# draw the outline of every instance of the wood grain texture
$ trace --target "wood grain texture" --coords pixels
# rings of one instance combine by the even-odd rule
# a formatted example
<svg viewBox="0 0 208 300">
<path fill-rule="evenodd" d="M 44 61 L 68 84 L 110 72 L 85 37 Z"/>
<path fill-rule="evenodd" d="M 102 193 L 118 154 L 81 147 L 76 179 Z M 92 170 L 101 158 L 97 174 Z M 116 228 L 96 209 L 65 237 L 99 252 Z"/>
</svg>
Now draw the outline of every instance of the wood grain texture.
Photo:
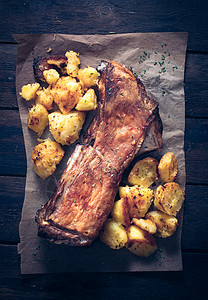
<svg viewBox="0 0 208 300">
<path fill-rule="evenodd" d="M 14 42 L 11 33 L 56 33 L 60 32 L 68 34 L 107 34 L 110 32 L 122 33 L 133 32 L 169 32 L 184 31 L 189 32 L 189 36 L 188 49 L 195 50 L 208 51 L 208 44 L 207 33 L 208 21 L 207 17 L 208 11 L 207 1 L 183 1 L 177 0 L 171 2 L 167 0 L 161 1 L 154 0 L 148 1 L 123 1 L 113 0 L 109 1 L 105 0 L 77 1 L 65 1 L 64 4 L 57 0 L 55 1 L 28 1 L 30 0 L 20 1 L 11 0 L 9 1 L 2 1 L 2 8 L 0 12 L 1 23 L 0 38 L 0 42 Z"/>
<path fill-rule="evenodd" d="M 172 272 L 124 273 L 88 273 L 56 274 L 24 276 L 20 276 L 19 263 L 19 258 L 17 254 L 17 250 L 15 246 L 0 246 L 0 255 L 1 259 L 0 278 L 1 282 L 0 293 L 4 295 L 4 299 L 71 299 L 72 297 L 76 299 L 134 299 L 152 299 L 157 300 L 166 299 L 170 300 L 181 299 L 205 299 L 208 294 L 206 283 L 208 279 L 207 272 L 202 272 L 202 263 L 204 269 L 208 269 L 208 254 L 195 254 L 183 253 L 184 272 Z M 201 294 L 204 298 L 199 298 Z"/>
</svg>

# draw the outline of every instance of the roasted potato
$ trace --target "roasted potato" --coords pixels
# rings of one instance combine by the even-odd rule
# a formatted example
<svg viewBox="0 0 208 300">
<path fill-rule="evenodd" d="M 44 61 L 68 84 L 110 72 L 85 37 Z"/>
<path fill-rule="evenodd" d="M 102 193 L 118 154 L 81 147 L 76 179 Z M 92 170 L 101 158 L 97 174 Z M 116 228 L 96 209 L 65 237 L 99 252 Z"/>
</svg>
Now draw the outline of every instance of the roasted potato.
<svg viewBox="0 0 208 300">
<path fill-rule="evenodd" d="M 130 224 L 130 218 L 128 210 L 128 203 L 126 198 L 123 198 L 115 202 L 111 212 L 112 217 L 116 222 L 120 223 L 125 226 L 129 226 Z"/>
<path fill-rule="evenodd" d="M 123 247 L 124 247 L 127 242 L 127 234 L 125 230 L 122 225 L 118 223 L 112 219 L 108 219 L 105 223 L 103 228 L 100 234 L 100 237 L 101 241 L 108 245 L 110 248 L 115 249 L 119 249 Z"/>
<path fill-rule="evenodd" d="M 156 224 L 149 219 L 145 219 L 139 218 L 141 219 L 133 218 L 132 221 L 135 225 L 148 232 L 151 234 L 155 234 L 157 232 L 157 228 Z"/>
<path fill-rule="evenodd" d="M 119 194 L 121 198 L 127 198 L 129 209 L 129 213 L 131 218 L 140 218 L 144 217 L 150 207 L 154 197 L 154 193 L 151 189 L 147 188 L 141 188 L 137 186 L 129 187 L 130 186 L 126 186 L 124 187 L 119 187 Z"/>
<path fill-rule="evenodd" d="M 63 145 L 69 145 L 75 142 L 79 137 L 80 132 L 85 121 L 85 113 L 83 112 L 76 111 L 72 111 L 64 116 L 61 112 L 57 111 L 57 112 L 50 113 L 48 117 L 49 121 L 49 128 L 55 140 Z"/>
<path fill-rule="evenodd" d="M 37 90 L 39 89 L 40 85 L 39 83 L 32 83 L 34 84 L 29 84 L 22 86 L 21 92 L 19 93 L 21 97 L 28 101 L 34 99 L 36 95 Z"/>
<path fill-rule="evenodd" d="M 48 112 L 46 108 L 42 105 L 40 104 L 36 104 L 38 105 L 34 105 L 29 111 L 28 118 L 28 127 L 39 134 L 40 137 L 43 133 L 48 124 Z"/>
<path fill-rule="evenodd" d="M 81 85 L 73 78 L 69 76 L 62 76 L 53 87 L 51 90 L 51 94 L 53 97 L 54 101 L 59 107 L 59 108 L 63 114 L 66 114 L 70 112 L 81 99 L 82 98 Z"/>
<path fill-rule="evenodd" d="M 48 84 L 55 84 L 58 80 L 60 77 L 59 73 L 54 69 L 48 69 L 50 70 L 45 70 L 43 71 L 43 75 L 45 79 Z"/>
<path fill-rule="evenodd" d="M 169 152 L 165 154 L 164 154 L 159 163 L 158 168 L 158 172 L 161 179 L 165 182 L 170 182 L 174 181 L 177 175 L 178 169 L 178 165 L 177 160 L 174 154 L 175 153 Z"/>
<path fill-rule="evenodd" d="M 67 74 L 73 77 L 76 77 L 77 76 L 80 63 L 79 54 L 73 51 L 67 51 L 65 54 L 65 55 L 67 58 Z"/>
<path fill-rule="evenodd" d="M 157 244 L 156 239 L 154 236 L 150 234 L 146 231 L 134 225 L 131 225 L 127 231 L 128 241 L 126 245 L 126 248 L 133 253 L 138 256 L 147 257 L 153 254 L 157 249 Z"/>
<path fill-rule="evenodd" d="M 156 159 L 149 157 L 146 158 L 137 162 L 132 169 L 128 177 L 128 183 L 131 185 L 137 185 L 143 187 L 150 187 L 157 179 L 157 170 L 158 162 Z"/>
<path fill-rule="evenodd" d="M 51 87 L 49 86 L 48 88 L 38 89 L 36 93 L 36 95 L 35 102 L 37 106 L 37 104 L 41 104 L 48 110 L 54 109 L 53 108 L 53 98 L 51 94 Z"/>
<path fill-rule="evenodd" d="M 150 211 L 152 212 L 148 212 L 146 216 L 147 219 L 150 220 L 156 224 L 157 228 L 157 236 L 164 238 L 170 237 L 176 231 L 178 224 L 178 220 L 173 216 L 168 215 L 160 211 Z"/>
<path fill-rule="evenodd" d="M 78 103 L 75 108 L 77 110 L 82 111 L 86 111 L 95 110 L 97 107 L 97 97 L 94 90 L 92 88 L 88 90 L 87 91 L 85 94 Z"/>
<path fill-rule="evenodd" d="M 180 187 L 176 182 L 170 182 L 172 183 L 167 183 L 162 186 L 161 185 L 157 188 L 155 196 L 154 204 L 157 209 L 169 215 L 171 215 L 176 216 L 177 214 L 180 210 L 183 204 L 184 200 L 184 193 Z"/>
<path fill-rule="evenodd" d="M 84 88 L 85 89 L 89 88 L 96 85 L 99 74 L 95 68 L 91 67 L 87 66 L 89 67 L 83 69 L 79 69 L 78 74 L 77 76 L 81 84 Z"/>
<path fill-rule="evenodd" d="M 45 140 L 39 144 L 33 149 L 32 154 L 32 160 L 34 168 L 34 170 L 38 176 L 39 175 L 42 179 L 44 179 L 48 177 L 54 173 L 56 169 L 56 165 L 60 162 L 64 155 L 64 151 L 63 150 L 59 144 L 53 141 L 49 140 Z"/>
</svg>

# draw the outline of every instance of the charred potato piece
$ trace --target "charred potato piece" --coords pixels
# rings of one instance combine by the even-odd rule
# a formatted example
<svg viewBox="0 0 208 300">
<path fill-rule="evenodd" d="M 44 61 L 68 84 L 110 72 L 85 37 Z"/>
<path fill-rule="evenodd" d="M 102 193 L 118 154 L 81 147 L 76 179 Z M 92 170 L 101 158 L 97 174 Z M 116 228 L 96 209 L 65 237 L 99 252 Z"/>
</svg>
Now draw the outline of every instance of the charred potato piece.
<svg viewBox="0 0 208 300">
<path fill-rule="evenodd" d="M 149 157 L 146 158 L 137 162 L 132 169 L 128 177 L 128 183 L 131 185 L 137 185 L 143 187 L 148 187 L 150 186 L 158 179 L 157 174 L 157 170 L 158 162 L 156 159 Z"/>
<path fill-rule="evenodd" d="M 73 77 L 76 77 L 78 73 L 80 63 L 79 54 L 73 51 L 67 51 L 65 54 L 65 55 L 67 58 L 67 74 Z"/>
<path fill-rule="evenodd" d="M 126 248 L 134 254 L 138 256 L 145 257 L 147 257 L 153 254 L 157 249 L 157 245 L 156 238 L 152 235 L 150 234 L 146 231 L 134 225 L 130 225 L 128 232 L 127 230 L 128 241 L 126 245 Z"/>
<path fill-rule="evenodd" d="M 48 112 L 46 108 L 42 105 L 40 104 L 36 104 L 38 105 L 34 105 L 29 111 L 28 118 L 28 128 L 29 128 L 38 133 L 38 134 L 40 137 L 43 133 L 48 124 Z"/>
<path fill-rule="evenodd" d="M 55 140 L 63 145 L 69 145 L 73 143 L 77 140 L 79 139 L 79 135 L 83 125 L 85 121 L 85 112 L 72 111 L 66 115 L 64 115 L 60 112 L 54 112 L 50 114 L 49 113 L 48 119 L 49 117 L 49 128 Z"/>
<path fill-rule="evenodd" d="M 140 218 L 144 217 L 150 207 L 152 202 L 153 202 L 154 194 L 152 190 L 148 188 L 141 188 L 137 186 L 129 187 L 130 186 L 126 186 L 124 187 L 119 187 L 119 194 L 121 198 L 122 198 L 126 197 L 128 202 L 129 212 L 131 218 Z"/>
<path fill-rule="evenodd" d="M 61 77 L 54 86 L 51 91 L 54 101 L 59 107 L 59 108 L 63 114 L 68 114 L 82 98 L 81 86 L 79 82 L 78 84 L 75 79 L 69 76 L 65 76 L 67 77 Z"/>
<path fill-rule="evenodd" d="M 157 232 L 157 228 L 156 224 L 149 219 L 144 219 L 140 218 L 142 219 L 133 218 L 132 220 L 132 224 L 133 223 L 138 227 L 150 233 L 151 234 L 155 234 Z"/>
<path fill-rule="evenodd" d="M 79 68 L 78 74 L 77 76 L 81 84 L 84 88 L 85 89 L 89 88 L 96 85 L 99 74 L 95 68 L 91 67 L 86 67 L 88 68 L 80 69 Z"/>
<path fill-rule="evenodd" d="M 59 77 L 60 77 L 58 72 L 54 69 L 48 69 L 50 70 L 45 70 L 43 71 L 43 75 L 47 83 L 51 85 L 51 84 L 55 84 L 58 81 Z"/>
<path fill-rule="evenodd" d="M 63 56 L 53 56 L 49 58 L 44 58 L 39 60 L 35 62 L 33 66 L 34 72 L 35 77 L 37 81 L 45 82 L 45 79 L 43 73 L 45 70 L 54 69 L 61 75 L 66 75 L 66 71 L 67 59 Z"/>
<path fill-rule="evenodd" d="M 130 218 L 128 210 L 128 205 L 126 197 L 121 199 L 115 202 L 111 212 L 112 217 L 116 222 L 120 223 L 125 226 L 129 226 L 130 224 Z"/>
<path fill-rule="evenodd" d="M 43 105 L 47 110 L 49 110 L 53 109 L 53 98 L 51 94 L 51 88 L 50 86 L 46 89 L 47 88 L 40 89 L 36 92 L 36 96 L 35 101 L 36 105 L 39 104 Z"/>
<path fill-rule="evenodd" d="M 35 173 L 41 177 L 43 179 L 45 179 L 54 173 L 56 169 L 56 165 L 60 162 L 64 155 L 64 151 L 63 150 L 59 144 L 53 141 L 47 140 L 45 140 L 39 144 L 33 149 L 32 154 L 32 160 L 34 168 Z"/>
<path fill-rule="evenodd" d="M 174 154 L 175 153 L 169 152 L 165 154 L 161 159 L 158 166 L 158 172 L 161 179 L 165 182 L 170 182 L 174 181 L 177 175 L 178 169 L 178 165 L 177 160 Z"/>
<path fill-rule="evenodd" d="M 123 247 L 124 247 L 127 242 L 127 234 L 125 230 L 122 225 L 121 225 L 112 219 L 108 219 L 105 223 L 103 228 L 100 234 L 100 238 L 103 243 L 107 244 L 110 248 L 115 249 L 119 249 Z"/>
<path fill-rule="evenodd" d="M 81 111 L 88 111 L 95 110 L 97 107 L 97 97 L 94 90 L 93 89 L 89 89 L 81 99 L 76 106 L 75 109 Z"/>
<path fill-rule="evenodd" d="M 34 99 L 36 95 L 37 90 L 39 89 L 40 85 L 39 83 L 32 83 L 34 84 L 29 84 L 22 86 L 21 92 L 19 93 L 21 97 L 25 99 L 27 101 Z"/>
<path fill-rule="evenodd" d="M 171 215 L 176 216 L 177 214 L 180 210 L 183 204 L 184 200 L 184 193 L 180 187 L 176 182 L 171 182 L 157 188 L 155 196 L 154 204 L 157 209 L 169 215 Z"/>
<path fill-rule="evenodd" d="M 147 213 L 146 217 L 149 221 L 150 220 L 156 224 L 157 228 L 157 236 L 164 238 L 171 237 L 169 236 L 173 235 L 176 230 L 178 225 L 178 221 L 174 216 L 170 216 L 162 212 L 158 211 L 152 211 L 148 213 Z"/>
</svg>

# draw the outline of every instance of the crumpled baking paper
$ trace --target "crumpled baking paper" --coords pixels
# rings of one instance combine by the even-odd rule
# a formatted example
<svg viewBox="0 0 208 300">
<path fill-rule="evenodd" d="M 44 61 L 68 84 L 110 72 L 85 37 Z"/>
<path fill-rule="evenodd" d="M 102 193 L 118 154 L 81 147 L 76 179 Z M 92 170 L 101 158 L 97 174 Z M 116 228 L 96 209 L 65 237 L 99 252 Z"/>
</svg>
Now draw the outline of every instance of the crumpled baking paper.
<svg viewBox="0 0 208 300">
<path fill-rule="evenodd" d="M 27 174 L 24 201 L 19 229 L 20 235 L 20 242 L 18 246 L 18 251 L 21 256 L 21 274 L 68 272 L 124 272 L 147 271 L 182 271 L 181 236 L 182 230 L 183 208 L 178 215 L 179 225 L 176 232 L 172 237 L 165 239 L 158 238 L 158 251 L 148 258 L 138 257 L 126 249 L 112 250 L 98 239 L 88 248 L 71 247 L 66 245 L 56 245 L 37 237 L 37 225 L 35 221 L 36 211 L 46 202 L 56 186 L 57 182 L 66 166 L 69 156 L 73 152 L 75 145 L 66 148 L 65 157 L 58 166 L 54 175 L 44 181 L 34 173 L 32 164 L 31 155 L 33 149 L 37 144 L 37 134 L 27 128 L 27 121 L 28 109 L 33 105 L 32 101 L 27 102 L 18 95 L 23 85 L 35 82 L 33 71 L 33 59 L 48 57 L 52 55 L 64 55 L 66 51 L 72 50 L 80 53 L 81 67 L 91 66 L 97 67 L 102 60 L 114 60 L 128 67 L 132 67 L 144 84 L 148 94 L 159 102 L 159 109 L 163 124 L 163 139 L 164 145 L 162 151 L 156 151 L 150 154 L 158 159 L 168 151 L 174 152 L 178 160 L 179 173 L 176 180 L 184 191 L 185 187 L 185 165 L 184 150 L 185 110 L 184 87 L 184 72 L 188 33 L 130 33 L 128 34 L 87 35 L 43 34 L 38 35 L 18 34 L 13 36 L 18 43 L 18 53 L 16 73 L 16 86 L 18 102 L 25 144 L 27 160 Z M 47 129 L 42 138 L 50 136 Z"/>
</svg>

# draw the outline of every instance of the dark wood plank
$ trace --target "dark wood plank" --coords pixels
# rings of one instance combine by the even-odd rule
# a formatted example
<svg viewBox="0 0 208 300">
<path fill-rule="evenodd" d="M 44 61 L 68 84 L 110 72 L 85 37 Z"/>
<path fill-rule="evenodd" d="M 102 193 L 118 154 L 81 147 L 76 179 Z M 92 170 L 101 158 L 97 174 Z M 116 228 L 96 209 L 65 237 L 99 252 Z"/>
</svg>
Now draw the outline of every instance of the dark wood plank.
<svg viewBox="0 0 208 300">
<path fill-rule="evenodd" d="M 208 105 L 207 96 L 208 78 L 207 74 L 208 64 L 208 55 L 187 53 L 187 58 L 185 74 L 185 84 L 186 106 L 186 117 L 207 117 Z M 0 46 L 0 54 L 1 58 L 0 63 L 0 69 L 2 70 L 0 73 L 0 87 L 1 93 L 0 104 L 0 108 L 18 108 L 16 97 L 15 82 L 15 73 L 17 49 L 17 45 L 8 45 L 4 44 Z"/>
<path fill-rule="evenodd" d="M 17 250 L 15 246 L 0 246 L 0 254 L 1 260 L 0 277 L 1 283 L 0 292 L 4 299 L 69 299 L 73 298 L 78 299 L 139 299 L 170 299 L 200 299 L 200 295 L 204 299 L 208 297 L 208 292 L 206 283 L 208 279 L 207 271 L 208 265 L 208 254 L 199 254 L 183 253 L 184 272 L 170 272 L 126 273 L 79 273 L 21 276 L 19 268 L 19 258 L 17 254 Z"/>
<path fill-rule="evenodd" d="M 1 21 L 0 42 L 14 42 L 10 33 L 54 33 L 58 32 L 74 34 L 83 34 L 83 29 L 85 34 L 107 34 L 110 32 L 122 33 L 129 32 L 165 32 L 185 31 L 189 32 L 189 41 L 188 43 L 189 49 L 194 50 L 208 51 L 208 44 L 207 33 L 208 21 L 207 17 L 208 11 L 208 7 L 206 1 L 159 1 L 155 0 L 147 1 L 132 1 L 124 2 L 116 0 L 110 1 L 97 1 L 93 0 L 89 1 L 66 1 L 63 6 L 57 1 L 32 1 L 25 0 L 24 2 L 12 0 L 13 1 L 2 1 L 2 8 L 0 14 Z"/>
<path fill-rule="evenodd" d="M 182 250 L 191 249 L 199 249 L 208 250 L 208 240 L 204 237 L 207 235 L 208 221 L 207 214 L 208 216 L 208 186 L 204 186 L 186 185 L 186 199 L 185 203 L 183 227 L 182 244 Z M 21 216 L 21 212 L 24 196 L 25 178 L 11 177 L 0 177 L 0 196 L 1 200 L 0 215 L 0 226 L 5 229 L 0 232 L 0 240 L 4 243 L 15 243 L 19 242 L 18 226 Z"/>
<path fill-rule="evenodd" d="M 24 176 L 26 173 L 26 162 L 24 142 L 23 137 L 20 119 L 19 111 L 7 110 L 2 110 L 0 116 L 0 129 L 1 127 L 0 136 L 1 145 L 0 150 L 0 163 L 1 167 L 0 171 L 0 175 L 19 175 Z"/>
</svg>

